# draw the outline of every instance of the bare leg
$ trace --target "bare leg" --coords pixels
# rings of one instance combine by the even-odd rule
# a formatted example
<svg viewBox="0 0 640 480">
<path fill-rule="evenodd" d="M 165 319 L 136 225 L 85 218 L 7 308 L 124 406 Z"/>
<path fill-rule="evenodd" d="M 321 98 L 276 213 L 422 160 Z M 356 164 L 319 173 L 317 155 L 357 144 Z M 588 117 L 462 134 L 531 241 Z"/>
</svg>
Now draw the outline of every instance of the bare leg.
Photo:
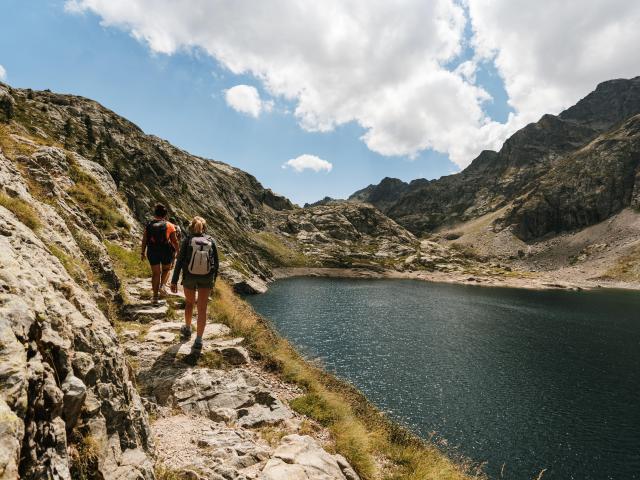
<svg viewBox="0 0 640 480">
<path fill-rule="evenodd" d="M 193 309 L 195 302 L 196 289 L 192 289 L 184 288 L 185 302 L 185 324 L 189 327 L 191 327 Z"/>
<path fill-rule="evenodd" d="M 155 300 L 158 296 L 158 293 L 160 284 L 161 274 L 161 267 L 158 263 L 158 265 L 151 265 L 152 273 L 152 284 L 153 296 Z"/>
<path fill-rule="evenodd" d="M 207 309 L 209 297 L 210 289 L 206 288 L 198 288 L 197 309 L 197 336 L 201 338 L 204 332 L 206 324 L 207 318 Z"/>
<path fill-rule="evenodd" d="M 160 282 L 160 287 L 165 290 L 169 274 L 171 271 L 171 264 L 165 264 L 167 265 L 162 265 L 162 272 Z"/>
</svg>

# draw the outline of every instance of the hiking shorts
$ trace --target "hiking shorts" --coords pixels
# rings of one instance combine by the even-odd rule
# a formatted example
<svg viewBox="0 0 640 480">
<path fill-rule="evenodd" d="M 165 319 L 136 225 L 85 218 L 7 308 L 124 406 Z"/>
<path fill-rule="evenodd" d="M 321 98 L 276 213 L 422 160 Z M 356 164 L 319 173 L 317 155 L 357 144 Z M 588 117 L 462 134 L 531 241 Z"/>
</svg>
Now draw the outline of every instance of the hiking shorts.
<svg viewBox="0 0 640 480">
<path fill-rule="evenodd" d="M 173 248 L 169 245 L 162 245 L 164 246 L 148 247 L 146 253 L 150 265 L 154 266 L 159 264 L 168 265 L 172 264 L 174 252 Z"/>
<path fill-rule="evenodd" d="M 208 275 L 194 275 L 184 271 L 182 284 L 184 288 L 191 289 L 198 289 L 203 288 L 212 289 L 214 285 L 214 277 L 212 274 Z"/>
</svg>

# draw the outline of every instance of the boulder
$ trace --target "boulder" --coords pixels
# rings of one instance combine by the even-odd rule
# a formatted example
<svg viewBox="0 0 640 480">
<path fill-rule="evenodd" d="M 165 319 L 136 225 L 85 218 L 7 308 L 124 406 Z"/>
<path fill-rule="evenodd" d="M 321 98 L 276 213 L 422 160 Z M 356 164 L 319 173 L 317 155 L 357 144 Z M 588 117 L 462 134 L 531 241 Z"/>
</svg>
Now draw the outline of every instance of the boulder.
<svg viewBox="0 0 640 480">
<path fill-rule="evenodd" d="M 63 417 L 66 423 L 67 429 L 71 429 L 75 425 L 87 395 L 87 388 L 83 382 L 77 377 L 71 374 L 69 374 L 61 385 L 61 389 L 63 393 Z"/>
<path fill-rule="evenodd" d="M 237 346 L 226 346 L 215 348 L 222 356 L 226 362 L 232 365 L 241 365 L 246 364 L 250 362 L 249 354 L 245 348 Z"/>
<path fill-rule="evenodd" d="M 280 444 L 274 452 L 272 457 L 266 464 L 262 471 L 265 480 L 288 480 L 292 479 L 307 480 L 326 480 L 330 479 L 341 480 L 355 480 L 359 478 L 343 457 L 329 454 L 311 437 L 294 434 L 286 436 L 282 439 Z"/>
</svg>

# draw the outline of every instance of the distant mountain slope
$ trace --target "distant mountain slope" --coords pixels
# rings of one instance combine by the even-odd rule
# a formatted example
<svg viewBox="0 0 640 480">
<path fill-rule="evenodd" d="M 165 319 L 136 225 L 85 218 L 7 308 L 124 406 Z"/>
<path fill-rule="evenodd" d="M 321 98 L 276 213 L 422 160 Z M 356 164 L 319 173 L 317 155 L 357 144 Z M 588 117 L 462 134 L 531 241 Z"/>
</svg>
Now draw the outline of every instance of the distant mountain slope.
<svg viewBox="0 0 640 480">
<path fill-rule="evenodd" d="M 538 122 L 528 125 L 510 137 L 499 152 L 484 151 L 462 172 L 431 181 L 420 179 L 407 184 L 396 179 L 385 179 L 378 185 L 368 187 L 353 194 L 351 199 L 369 202 L 415 234 L 421 234 L 441 227 L 472 219 L 506 207 L 505 214 L 493 223 L 497 230 L 510 226 L 521 239 L 528 240 L 597 223 L 626 207 L 638 202 L 637 176 L 640 159 L 636 115 L 640 114 L 640 76 L 629 80 L 614 80 L 602 83 L 585 98 L 559 115 L 544 115 Z"/>
</svg>

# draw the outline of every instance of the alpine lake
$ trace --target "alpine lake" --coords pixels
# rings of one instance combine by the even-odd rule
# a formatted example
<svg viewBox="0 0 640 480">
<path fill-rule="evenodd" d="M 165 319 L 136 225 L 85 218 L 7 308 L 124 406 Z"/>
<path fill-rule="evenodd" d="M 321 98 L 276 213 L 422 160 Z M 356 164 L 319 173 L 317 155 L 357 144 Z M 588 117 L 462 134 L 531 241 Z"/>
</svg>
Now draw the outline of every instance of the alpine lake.
<svg viewBox="0 0 640 480">
<path fill-rule="evenodd" d="M 272 284 L 266 294 L 247 297 L 252 306 L 307 357 L 321 361 L 325 368 L 355 385 L 381 410 L 422 437 L 444 439 L 448 449 L 479 463 L 486 462 L 484 470 L 492 479 L 536 479 L 544 468 L 543 479 L 622 480 L 640 478 L 640 292 L 602 289 L 578 292 L 554 290 L 541 291 L 431 283 L 416 280 L 300 278 L 283 279 Z"/>
</svg>

